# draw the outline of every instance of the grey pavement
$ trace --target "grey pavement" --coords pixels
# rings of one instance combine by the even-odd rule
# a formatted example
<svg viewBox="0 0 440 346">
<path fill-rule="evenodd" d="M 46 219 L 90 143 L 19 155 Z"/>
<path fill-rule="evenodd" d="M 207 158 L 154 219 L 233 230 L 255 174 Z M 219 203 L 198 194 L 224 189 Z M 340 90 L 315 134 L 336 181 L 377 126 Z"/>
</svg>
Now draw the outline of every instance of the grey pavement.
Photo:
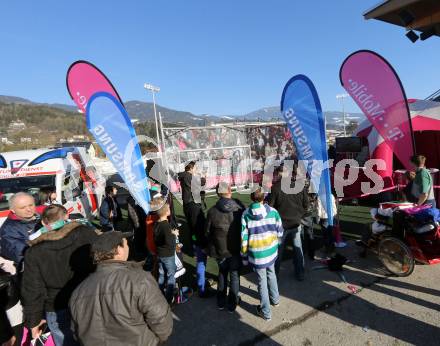
<svg viewBox="0 0 440 346">
<path fill-rule="evenodd" d="M 321 263 L 315 261 L 307 263 L 306 281 L 299 282 L 294 279 L 290 260 L 283 262 L 279 279 L 279 288 L 281 296 L 281 306 L 272 309 L 272 320 L 267 322 L 255 315 L 255 307 L 258 303 L 258 297 L 255 274 L 251 273 L 241 278 L 241 290 L 242 302 L 234 314 L 217 310 L 215 298 L 209 299 L 201 299 L 195 296 L 186 304 L 179 305 L 174 308 L 174 330 L 168 345 L 362 345 L 440 345 L 440 265 L 417 265 L 413 274 L 406 278 L 388 277 L 373 253 L 366 259 L 358 259 L 356 246 L 350 241 L 349 247 L 340 251 L 354 262 L 345 266 L 344 273 L 348 282 L 356 287 L 357 291 L 354 295 L 337 274 L 326 269 L 312 270 Z"/>
</svg>

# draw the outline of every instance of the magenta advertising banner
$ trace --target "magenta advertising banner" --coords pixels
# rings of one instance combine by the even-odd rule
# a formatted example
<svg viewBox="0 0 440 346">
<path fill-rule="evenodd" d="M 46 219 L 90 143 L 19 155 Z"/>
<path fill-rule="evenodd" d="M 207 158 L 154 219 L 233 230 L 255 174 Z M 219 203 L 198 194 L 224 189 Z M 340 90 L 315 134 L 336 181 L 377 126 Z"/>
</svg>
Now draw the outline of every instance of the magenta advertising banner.
<svg viewBox="0 0 440 346">
<path fill-rule="evenodd" d="M 83 60 L 80 60 L 73 63 L 69 68 L 66 77 L 66 85 L 70 96 L 77 106 L 79 111 L 85 115 L 88 101 L 96 92 L 106 92 L 112 95 L 123 105 L 122 101 L 109 79 L 95 66 L 91 63 Z"/>
<path fill-rule="evenodd" d="M 125 183 L 130 193 L 142 209 L 148 214 L 150 197 L 145 169 L 137 136 L 133 124 L 128 115 L 116 90 L 106 76 L 94 65 L 86 61 L 77 61 L 69 67 L 66 78 L 68 92 L 80 111 L 85 115 L 88 129 L 93 135 L 98 143 Z"/>
<path fill-rule="evenodd" d="M 350 95 L 360 108 L 371 123 L 389 146 L 406 169 L 411 169 L 410 158 L 415 152 L 414 136 L 413 135 L 410 114 L 405 92 L 401 82 L 397 74 L 391 65 L 382 57 L 374 52 L 366 50 L 361 50 L 354 53 L 347 57 L 343 63 L 340 70 L 340 80 L 343 87 Z"/>
</svg>

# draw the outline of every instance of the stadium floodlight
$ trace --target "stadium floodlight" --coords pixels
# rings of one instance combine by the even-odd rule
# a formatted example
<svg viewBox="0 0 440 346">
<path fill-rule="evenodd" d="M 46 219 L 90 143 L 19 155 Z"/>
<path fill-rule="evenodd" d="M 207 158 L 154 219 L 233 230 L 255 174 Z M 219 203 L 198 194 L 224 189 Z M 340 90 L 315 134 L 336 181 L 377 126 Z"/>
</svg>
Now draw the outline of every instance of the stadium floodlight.
<svg viewBox="0 0 440 346">
<path fill-rule="evenodd" d="M 343 120 L 343 125 L 344 137 L 346 137 L 346 117 L 344 103 L 344 99 L 350 95 L 346 94 L 338 94 L 337 96 L 336 94 L 336 99 L 342 100 L 341 101 L 342 106 Z"/>
<path fill-rule="evenodd" d="M 145 83 L 144 86 L 145 89 L 151 91 L 153 99 L 153 105 L 155 121 L 157 142 L 158 147 L 158 151 L 161 152 L 161 144 L 159 135 L 158 122 L 156 107 L 155 96 L 155 94 L 159 92 L 160 91 L 160 87 L 147 83 Z"/>
<path fill-rule="evenodd" d="M 144 86 L 144 88 L 153 92 L 157 92 L 156 93 L 160 91 L 160 87 L 158 87 L 148 83 L 145 83 Z"/>
</svg>

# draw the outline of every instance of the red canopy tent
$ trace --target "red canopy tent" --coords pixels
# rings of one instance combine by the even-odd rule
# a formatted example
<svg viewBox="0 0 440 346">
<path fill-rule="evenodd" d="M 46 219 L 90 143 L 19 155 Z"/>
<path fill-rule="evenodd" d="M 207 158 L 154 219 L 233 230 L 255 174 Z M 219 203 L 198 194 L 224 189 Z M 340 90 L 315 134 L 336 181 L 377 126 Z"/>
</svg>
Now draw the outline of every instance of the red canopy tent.
<svg viewBox="0 0 440 346">
<path fill-rule="evenodd" d="M 409 100 L 410 111 L 415 138 L 417 154 L 421 154 L 427 157 L 426 167 L 431 168 L 440 168 L 440 102 L 425 100 Z M 383 177 L 385 183 L 383 191 L 389 191 L 397 188 L 399 184 L 405 183 L 401 173 L 396 174 L 396 170 L 402 169 L 403 167 L 381 136 L 367 119 L 360 124 L 354 134 L 363 139 L 364 146 L 368 146 L 368 157 L 365 159 L 381 159 L 385 161 L 387 169 L 376 172 Z M 353 185 L 344 188 L 344 199 L 364 197 L 361 188 L 361 182 L 367 182 L 371 180 L 363 174 L 361 167 L 359 177 Z M 440 174 L 435 174 L 434 179 L 435 187 L 440 189 Z M 436 194 L 438 199 L 440 194 Z"/>
</svg>

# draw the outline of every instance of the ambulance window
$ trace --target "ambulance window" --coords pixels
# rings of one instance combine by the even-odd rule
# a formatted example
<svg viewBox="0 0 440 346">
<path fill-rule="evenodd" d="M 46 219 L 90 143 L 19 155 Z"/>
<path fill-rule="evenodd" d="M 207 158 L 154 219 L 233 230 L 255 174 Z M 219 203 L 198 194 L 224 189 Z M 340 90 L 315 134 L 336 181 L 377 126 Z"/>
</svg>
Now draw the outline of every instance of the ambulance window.
<svg viewBox="0 0 440 346">
<path fill-rule="evenodd" d="M 73 199 L 81 195 L 81 193 L 83 189 L 83 181 L 80 177 L 76 183 L 72 180 L 70 175 L 67 175 L 64 180 L 62 190 L 62 203 L 64 204 L 66 203 L 68 198 Z"/>
<path fill-rule="evenodd" d="M 64 179 L 62 189 L 62 204 L 65 204 L 67 201 L 66 195 L 66 191 L 69 190 L 70 186 L 70 175 L 66 175 Z"/>
<path fill-rule="evenodd" d="M 26 192 L 30 194 L 35 197 L 36 203 L 40 199 L 38 198 L 40 190 L 43 190 L 53 188 L 55 185 L 55 175 L 46 175 L 44 176 L 33 176 L 21 177 L 6 179 L 0 179 L 0 210 L 8 210 L 9 208 L 8 201 L 12 195 L 18 192 Z"/>
</svg>

